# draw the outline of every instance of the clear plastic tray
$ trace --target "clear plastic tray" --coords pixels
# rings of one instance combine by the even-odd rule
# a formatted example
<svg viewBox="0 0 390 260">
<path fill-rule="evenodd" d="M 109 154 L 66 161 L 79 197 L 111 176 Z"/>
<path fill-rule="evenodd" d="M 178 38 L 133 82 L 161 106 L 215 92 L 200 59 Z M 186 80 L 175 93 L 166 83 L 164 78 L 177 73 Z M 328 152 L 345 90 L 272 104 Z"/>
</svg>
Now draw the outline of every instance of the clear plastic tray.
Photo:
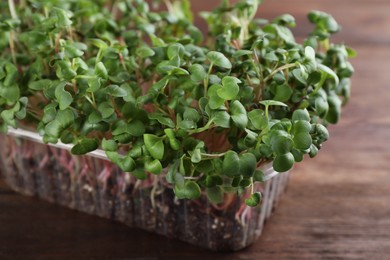
<svg viewBox="0 0 390 260">
<path fill-rule="evenodd" d="M 70 146 L 62 144 L 50 145 L 45 145 L 38 134 L 23 130 L 10 129 L 8 135 L 0 134 L 0 171 L 10 187 L 16 191 L 27 195 L 36 196 L 45 200 L 87 213 L 119 221 L 129 226 L 140 228 L 206 248 L 219 251 L 239 250 L 251 244 L 261 235 L 265 221 L 269 218 L 288 182 L 289 173 L 275 173 L 270 163 L 262 167 L 268 181 L 255 185 L 255 191 L 260 191 L 263 195 L 263 201 L 261 206 L 252 208 L 245 205 L 243 196 L 239 197 L 233 194 L 226 196 L 224 205 L 212 205 L 203 194 L 199 200 L 180 200 L 176 199 L 170 185 L 165 182 L 164 174 L 157 176 L 151 175 L 146 181 L 137 181 L 132 175 L 123 172 L 114 165 L 108 161 L 103 151 L 99 150 L 83 156 L 74 156 L 69 153 Z"/>
</svg>

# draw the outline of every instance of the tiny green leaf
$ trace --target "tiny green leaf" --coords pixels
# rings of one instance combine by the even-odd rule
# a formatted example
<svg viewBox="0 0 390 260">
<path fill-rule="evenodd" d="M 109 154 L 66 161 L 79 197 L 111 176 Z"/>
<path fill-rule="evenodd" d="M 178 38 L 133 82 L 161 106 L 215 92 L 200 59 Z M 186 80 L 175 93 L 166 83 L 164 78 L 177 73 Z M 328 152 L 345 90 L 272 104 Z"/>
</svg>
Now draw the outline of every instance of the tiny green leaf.
<svg viewBox="0 0 390 260">
<path fill-rule="evenodd" d="M 147 47 L 143 46 L 145 47 L 141 47 L 136 50 L 136 55 L 142 58 L 147 58 L 155 55 L 155 53 L 152 48 Z"/>
<path fill-rule="evenodd" d="M 238 83 L 241 83 L 241 81 L 235 77 L 229 76 L 225 76 L 222 80 L 222 85 L 223 87 L 218 89 L 217 92 L 218 96 L 223 99 L 226 100 L 230 100 L 235 99 L 239 92 L 239 88 Z"/>
<path fill-rule="evenodd" d="M 161 162 L 159 160 L 155 159 L 156 160 L 149 160 L 145 162 L 145 170 L 152 173 L 153 174 L 157 175 L 161 173 L 163 168 L 162 167 Z"/>
<path fill-rule="evenodd" d="M 191 162 L 195 163 L 199 163 L 202 159 L 200 149 L 195 149 L 192 154 L 191 157 Z"/>
<path fill-rule="evenodd" d="M 292 118 L 292 122 L 294 122 L 298 120 L 301 120 L 310 121 L 310 116 L 309 112 L 305 109 L 298 109 L 293 112 Z"/>
<path fill-rule="evenodd" d="M 55 96 L 58 101 L 60 109 L 61 110 L 63 110 L 69 107 L 73 101 L 73 97 L 72 96 L 69 92 L 65 90 L 66 82 L 60 82 L 62 83 L 58 84 L 55 90 Z"/>
<path fill-rule="evenodd" d="M 124 97 L 128 95 L 127 91 L 126 90 L 122 88 L 117 85 L 108 85 L 106 89 L 107 93 L 113 96 L 114 97 Z"/>
<path fill-rule="evenodd" d="M 240 175 L 240 159 L 237 153 L 233 151 L 229 151 L 224 155 L 223 166 L 223 174 L 227 175 L 227 176 L 231 177 L 235 176 Z"/>
<path fill-rule="evenodd" d="M 108 140 L 104 138 L 102 141 L 102 149 L 106 151 L 110 151 L 114 152 L 118 150 L 118 146 L 116 142 L 113 140 Z"/>
<path fill-rule="evenodd" d="M 243 176 L 248 177 L 252 177 L 256 168 L 257 164 L 257 161 L 255 156 L 251 153 L 244 153 L 239 156 L 240 163 L 240 174 Z"/>
<path fill-rule="evenodd" d="M 95 138 L 83 138 L 77 141 L 79 142 L 74 146 L 72 147 L 71 152 L 72 154 L 77 155 L 82 155 L 97 149 L 99 147 L 99 143 L 97 139 Z"/>
<path fill-rule="evenodd" d="M 255 192 L 257 193 L 253 193 L 250 198 L 246 199 L 245 201 L 246 205 L 251 206 L 249 207 L 254 207 L 260 204 L 262 197 L 261 193 L 259 192 Z"/>
<path fill-rule="evenodd" d="M 108 74 L 107 70 L 105 66 L 102 62 L 98 62 L 95 67 L 95 72 L 94 72 L 96 76 L 97 76 L 104 79 L 108 79 Z"/>
<path fill-rule="evenodd" d="M 163 139 L 159 137 L 151 134 L 144 134 L 144 138 L 145 146 L 148 151 L 153 158 L 160 160 L 162 160 L 164 155 L 164 144 L 162 140 Z"/>
<path fill-rule="evenodd" d="M 212 203 L 217 204 L 221 203 L 223 200 L 223 190 L 218 186 L 213 186 L 215 187 L 207 188 L 206 189 L 206 194 L 208 198 Z"/>
<path fill-rule="evenodd" d="M 264 101 L 260 101 L 259 103 L 265 106 L 278 106 L 287 107 L 287 105 L 285 103 L 273 100 L 262 100 Z"/>
<path fill-rule="evenodd" d="M 194 64 L 189 67 L 189 71 L 191 75 L 191 80 L 197 82 L 201 81 L 205 79 L 207 74 L 203 66 L 199 64 Z"/>
<path fill-rule="evenodd" d="M 247 126 L 248 122 L 248 120 L 247 113 L 245 108 L 241 103 L 240 101 L 236 100 L 230 105 L 229 111 L 230 109 L 231 117 L 235 125 L 241 129 L 243 129 Z"/>
<path fill-rule="evenodd" d="M 120 167 L 122 171 L 127 172 L 132 172 L 135 168 L 136 164 L 134 160 L 129 156 L 124 156 L 126 157 L 121 157 L 117 159 L 117 163 L 119 167 Z"/>
<path fill-rule="evenodd" d="M 295 161 L 294 157 L 292 153 L 287 153 L 285 154 L 276 156 L 273 162 L 273 167 L 275 171 L 280 172 L 285 172 L 291 169 Z"/>
<path fill-rule="evenodd" d="M 296 134 L 293 139 L 294 143 L 294 147 L 300 150 L 304 150 L 309 149 L 312 143 L 312 139 L 310 135 L 310 134 L 303 132 L 299 132 L 301 133 Z"/>
<path fill-rule="evenodd" d="M 33 81 L 35 82 L 30 82 L 29 87 L 30 89 L 40 91 L 38 90 L 42 90 L 49 87 L 51 83 L 51 81 L 47 79 L 41 79 L 43 80 Z"/>
<path fill-rule="evenodd" d="M 207 57 L 211 64 L 215 65 L 222 68 L 231 69 L 232 67 L 232 65 L 230 61 L 225 56 L 225 55 L 219 52 L 213 51 L 211 51 L 207 53 Z"/>
</svg>

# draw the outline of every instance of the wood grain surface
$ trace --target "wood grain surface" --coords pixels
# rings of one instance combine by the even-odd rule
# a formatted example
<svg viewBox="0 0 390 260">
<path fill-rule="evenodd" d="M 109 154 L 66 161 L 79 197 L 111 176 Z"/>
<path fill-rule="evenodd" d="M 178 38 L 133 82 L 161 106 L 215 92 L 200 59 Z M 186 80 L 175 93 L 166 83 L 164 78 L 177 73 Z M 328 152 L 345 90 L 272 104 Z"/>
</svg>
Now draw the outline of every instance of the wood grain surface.
<svg viewBox="0 0 390 260">
<path fill-rule="evenodd" d="M 336 41 L 342 41 L 358 50 L 358 57 L 353 60 L 356 71 L 353 81 L 353 94 L 351 102 L 344 111 L 341 123 L 330 129 L 331 137 L 317 158 L 305 161 L 294 168 L 289 188 L 274 215 L 268 223 L 262 236 L 254 245 L 240 252 L 225 254 L 214 253 L 174 240 L 80 213 L 31 198 L 21 196 L 11 192 L 0 180 L 0 259 L 219 259 L 390 259 L 390 0 L 329 0 L 325 1 L 305 0 L 266 0 L 259 12 L 260 16 L 271 19 L 282 13 L 290 13 L 297 18 L 298 28 L 294 30 L 301 38 L 310 30 L 310 26 L 305 20 L 307 11 L 314 9 L 330 12 L 343 26 L 343 31 L 336 37 Z M 193 0 L 195 10 L 208 10 L 220 1 L 212 0 Z M 204 28 L 204 23 L 199 20 L 198 24 Z"/>
</svg>

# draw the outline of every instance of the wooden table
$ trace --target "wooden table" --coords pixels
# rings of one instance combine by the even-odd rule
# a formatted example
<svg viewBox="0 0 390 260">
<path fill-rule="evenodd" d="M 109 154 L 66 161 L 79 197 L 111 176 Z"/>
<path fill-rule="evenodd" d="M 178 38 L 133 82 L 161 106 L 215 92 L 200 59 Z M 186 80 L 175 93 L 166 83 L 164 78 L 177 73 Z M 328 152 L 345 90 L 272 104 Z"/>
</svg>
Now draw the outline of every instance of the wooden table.
<svg viewBox="0 0 390 260">
<path fill-rule="evenodd" d="M 299 28 L 294 31 L 301 37 L 311 28 L 305 20 L 305 13 L 312 9 L 316 9 L 331 12 L 343 26 L 343 32 L 336 37 L 336 41 L 343 41 L 357 49 L 359 56 L 353 61 L 356 71 L 353 81 L 353 98 L 344 112 L 341 124 L 330 129 L 332 138 L 325 145 L 318 157 L 295 167 L 289 188 L 276 212 L 267 225 L 262 237 L 250 248 L 233 254 L 222 254 L 214 253 L 173 240 L 63 208 L 32 198 L 23 197 L 12 192 L 0 181 L 0 259 L 27 259 L 31 258 L 64 259 L 171 259 L 193 258 L 216 259 L 222 258 L 238 259 L 390 259 L 390 74 L 390 2 L 386 0 L 329 0 L 325 1 L 303 0 L 268 0 L 259 12 L 263 17 L 271 18 L 283 13 L 290 13 L 297 17 Z M 213 7 L 218 1 L 194 1 L 194 9 L 205 9 L 206 3 Z"/>
</svg>

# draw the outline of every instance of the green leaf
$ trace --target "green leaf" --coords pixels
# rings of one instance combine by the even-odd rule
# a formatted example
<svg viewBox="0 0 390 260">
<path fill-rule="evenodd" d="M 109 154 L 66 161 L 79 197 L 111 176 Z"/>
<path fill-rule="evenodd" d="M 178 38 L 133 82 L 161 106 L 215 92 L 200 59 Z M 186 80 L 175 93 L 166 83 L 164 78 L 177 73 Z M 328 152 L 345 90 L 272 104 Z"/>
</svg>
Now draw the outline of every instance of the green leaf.
<svg viewBox="0 0 390 260">
<path fill-rule="evenodd" d="M 63 110 L 69 107 L 73 101 L 73 97 L 72 96 L 69 92 L 65 90 L 65 86 L 68 84 L 65 82 L 60 82 L 56 87 L 55 92 L 55 96 L 59 104 L 60 111 L 61 110 Z"/>
<path fill-rule="evenodd" d="M 279 106 L 288 107 L 287 105 L 281 102 L 273 100 L 262 100 L 264 101 L 260 101 L 259 103 L 265 106 Z"/>
<path fill-rule="evenodd" d="M 162 160 L 164 155 L 164 144 L 162 138 L 159 137 L 151 134 L 144 134 L 144 138 L 145 146 L 147 150 L 153 158 L 160 160 Z"/>
<path fill-rule="evenodd" d="M 236 58 L 248 55 L 252 55 L 253 53 L 253 51 L 247 50 L 240 50 L 236 51 L 233 55 L 234 58 Z"/>
<path fill-rule="evenodd" d="M 72 154 L 77 155 L 82 155 L 90 152 L 97 149 L 99 147 L 99 143 L 98 139 L 94 138 L 83 138 L 77 141 L 79 142 L 74 146 L 72 147 L 71 152 Z"/>
<path fill-rule="evenodd" d="M 221 98 L 225 100 L 231 100 L 237 97 L 237 96 L 239 92 L 239 88 L 238 83 L 241 83 L 241 81 L 235 77 L 229 76 L 225 76 L 222 80 L 222 85 L 223 87 L 218 89 L 217 91 L 217 95 Z"/>
<path fill-rule="evenodd" d="M 116 162 L 122 171 L 126 172 L 130 172 L 134 171 L 135 167 L 136 167 L 136 163 L 135 163 L 134 159 L 129 156 L 124 156 L 126 157 L 119 157 Z"/>
<path fill-rule="evenodd" d="M 329 123 L 333 124 L 337 124 L 340 118 L 341 114 L 341 104 L 342 104 L 338 96 L 334 94 L 333 95 L 329 95 L 327 98 L 327 101 L 329 105 L 329 110 L 327 116 L 326 114 L 326 119 Z"/>
<path fill-rule="evenodd" d="M 103 119 L 109 118 L 109 117 L 115 113 L 115 110 L 109 102 L 102 102 L 104 103 L 100 103 L 98 107 L 98 110 L 101 114 Z"/>
<path fill-rule="evenodd" d="M 56 26 L 61 28 L 62 27 L 66 27 L 71 25 L 72 23 L 71 19 L 70 21 L 70 16 L 67 11 L 67 10 L 62 9 L 55 7 L 54 6 L 53 10 L 55 13 L 57 19 L 56 22 Z"/>
<path fill-rule="evenodd" d="M 60 134 L 62 129 L 61 123 L 58 120 L 54 120 L 50 122 L 45 126 L 45 135 L 47 135 L 53 137 L 59 137 Z"/>
<path fill-rule="evenodd" d="M 294 122 L 298 120 L 302 120 L 309 121 L 310 123 L 311 118 L 309 112 L 305 109 L 298 109 L 293 112 L 292 118 L 292 122 Z"/>
<path fill-rule="evenodd" d="M 156 160 L 149 160 L 145 162 L 145 170 L 152 173 L 153 174 L 157 175 L 161 173 L 163 168 L 161 162 L 159 160 L 155 159 Z"/>
<path fill-rule="evenodd" d="M 215 187 L 207 188 L 206 189 L 206 193 L 207 197 L 212 203 L 217 204 L 221 203 L 223 200 L 223 190 L 218 186 L 213 186 Z"/>
<path fill-rule="evenodd" d="M 315 100 L 315 108 L 318 115 L 319 116 L 322 118 L 324 118 L 328 113 L 329 109 L 329 105 L 327 101 L 322 96 L 318 96 Z"/>
<path fill-rule="evenodd" d="M 192 153 L 191 158 L 191 162 L 194 163 L 199 163 L 202 159 L 201 153 L 200 149 L 195 149 Z"/>
<path fill-rule="evenodd" d="M 88 71 L 89 67 L 88 66 L 85 62 L 85 61 L 80 58 L 75 58 L 74 61 L 75 65 L 79 68 L 80 68 L 84 71 Z"/>
<path fill-rule="evenodd" d="M 318 152 L 318 149 L 313 143 L 310 148 L 309 154 L 310 158 L 312 158 L 316 156 Z"/>
<path fill-rule="evenodd" d="M 40 80 L 32 82 L 29 83 L 29 87 L 30 89 L 39 91 L 45 89 L 49 87 L 51 83 L 51 80 L 45 79 L 41 79 L 43 80 Z"/>
<path fill-rule="evenodd" d="M 253 181 L 256 182 L 264 182 L 265 180 L 264 181 L 265 175 L 264 177 L 264 172 L 260 170 L 255 170 L 255 172 L 253 176 Z"/>
<path fill-rule="evenodd" d="M 18 75 L 19 73 L 17 67 L 13 64 L 9 62 L 7 62 L 5 66 L 6 74 L 7 75 L 4 80 L 3 83 L 5 86 L 10 86 L 14 85 L 17 81 Z"/>
<path fill-rule="evenodd" d="M 101 78 L 91 78 L 93 79 L 88 79 L 88 84 L 89 88 L 85 91 L 90 92 L 95 92 L 100 89 L 101 85 Z"/>
<path fill-rule="evenodd" d="M 230 128 L 230 114 L 225 111 L 216 111 L 218 112 L 214 112 L 211 119 L 217 126 L 224 128 Z"/>
<path fill-rule="evenodd" d="M 71 45 L 65 45 L 64 50 L 65 48 L 65 53 L 67 57 L 72 58 L 80 57 L 80 56 L 84 55 L 84 52 L 75 47 Z"/>
<path fill-rule="evenodd" d="M 107 43 L 100 39 L 96 38 L 92 39 L 89 39 L 89 40 L 93 45 L 102 50 L 108 48 L 109 46 L 108 47 Z"/>
<path fill-rule="evenodd" d="M 237 153 L 233 151 L 228 151 L 224 156 L 223 164 L 222 168 L 223 174 L 228 176 L 231 177 L 235 176 L 240 175 L 240 159 Z"/>
<path fill-rule="evenodd" d="M 306 46 L 305 49 L 305 58 L 309 60 L 310 61 L 315 63 L 315 58 L 316 58 L 314 49 L 312 47 L 308 46 Z"/>
<path fill-rule="evenodd" d="M 339 78 L 335 72 L 333 70 L 326 66 L 322 64 L 319 64 L 317 65 L 319 70 L 320 70 L 324 73 L 333 78 L 337 86 L 339 83 Z"/>
<path fill-rule="evenodd" d="M 127 123 L 124 121 L 118 121 L 114 128 L 112 132 L 113 135 L 120 135 L 125 133 L 135 137 L 139 137 L 143 135 L 145 132 L 145 125 L 139 120 L 134 120 L 128 123 Z"/>
<path fill-rule="evenodd" d="M 293 146 L 293 141 L 289 138 L 285 136 L 276 135 L 278 136 L 272 136 L 271 146 L 273 151 L 278 155 L 282 155 L 287 153 L 290 152 Z"/>
<path fill-rule="evenodd" d="M 244 153 L 239 156 L 240 163 L 240 174 L 243 176 L 248 177 L 252 177 L 257 166 L 257 160 L 255 156 L 251 153 Z"/>
<path fill-rule="evenodd" d="M 188 181 L 188 183 L 187 181 L 182 189 L 181 187 L 181 189 L 176 186 L 175 187 L 175 192 L 176 196 L 180 199 L 196 199 L 200 197 L 201 191 L 199 186 L 196 182 L 192 181 Z"/>
<path fill-rule="evenodd" d="M 22 97 L 19 99 L 20 107 L 19 111 L 16 112 L 15 115 L 18 119 L 24 119 L 26 117 L 27 111 L 28 98 L 26 97 Z"/>
<path fill-rule="evenodd" d="M 287 153 L 285 154 L 276 156 L 273 162 L 273 167 L 275 171 L 280 172 L 285 172 L 291 169 L 295 161 L 294 157 L 292 153 Z"/>
<path fill-rule="evenodd" d="M 212 109 L 217 109 L 221 107 L 224 103 L 225 100 L 218 95 L 218 90 L 223 88 L 223 86 L 219 84 L 213 84 L 208 90 L 207 94 L 209 97 L 209 107 Z"/>
<path fill-rule="evenodd" d="M 284 84 L 282 85 L 278 85 L 276 88 L 275 97 L 274 95 L 274 100 L 284 102 L 288 101 L 293 93 L 293 91 L 289 85 Z"/>
<path fill-rule="evenodd" d="M 106 151 L 110 151 L 114 152 L 118 150 L 118 146 L 116 142 L 113 140 L 108 140 L 104 138 L 103 137 L 102 144 L 102 149 Z"/>
<path fill-rule="evenodd" d="M 198 122 L 200 120 L 200 116 L 199 112 L 195 109 L 190 107 L 187 107 L 184 112 L 183 115 L 183 119 L 186 120 L 192 121 L 194 122 Z"/>
<path fill-rule="evenodd" d="M 117 85 L 110 85 L 106 87 L 106 89 L 107 93 L 114 97 L 126 97 L 128 94 L 126 90 L 122 88 Z"/>
<path fill-rule="evenodd" d="M 151 57 L 155 55 L 155 52 L 151 48 L 144 46 L 145 47 L 141 47 L 136 50 L 136 55 L 142 58 L 146 58 Z"/>
<path fill-rule="evenodd" d="M 315 126 L 315 130 L 316 134 L 319 138 L 321 141 L 325 141 L 329 139 L 329 133 L 326 127 L 321 124 L 316 124 Z"/>
<path fill-rule="evenodd" d="M 163 39 L 159 38 L 155 35 L 150 33 L 149 36 L 152 42 L 153 46 L 158 47 L 164 47 L 166 45 Z"/>
<path fill-rule="evenodd" d="M 206 77 L 207 74 L 203 66 L 199 64 L 194 64 L 190 66 L 189 69 L 191 76 L 191 80 L 195 82 L 203 81 Z"/>
<path fill-rule="evenodd" d="M 166 177 L 167 182 L 173 184 L 173 183 L 177 183 L 175 178 L 177 174 L 181 175 L 182 176 L 179 172 L 178 174 L 178 168 L 180 164 L 180 162 L 181 161 L 177 160 L 169 167 L 168 166 L 168 171 Z M 183 184 L 178 186 L 180 186 L 185 185 L 182 183 Z M 184 179 L 183 180 L 184 182 Z"/>
<path fill-rule="evenodd" d="M 285 26 L 294 27 L 296 26 L 295 18 L 292 15 L 288 14 L 284 14 L 276 18 L 273 22 L 274 23 Z"/>
<path fill-rule="evenodd" d="M 210 51 L 206 55 L 211 64 L 215 65 L 222 68 L 231 69 L 232 67 L 232 65 L 230 61 L 222 53 L 214 51 Z"/>
<path fill-rule="evenodd" d="M 20 90 L 18 86 L 16 85 L 5 86 L 0 83 L 0 97 L 2 97 L 7 100 L 7 102 L 13 103 L 17 102 L 20 97 Z"/>
<path fill-rule="evenodd" d="M 107 70 L 105 66 L 102 62 L 98 62 L 95 67 L 95 69 L 94 74 L 99 77 L 104 79 L 108 79 L 108 74 Z"/>
<path fill-rule="evenodd" d="M 249 207 L 254 207 L 260 204 L 261 200 L 262 200 L 262 196 L 260 192 L 255 192 L 257 193 L 253 193 L 250 198 L 246 199 L 245 201 L 246 205 L 251 206 Z"/>
<path fill-rule="evenodd" d="M 296 120 L 295 122 L 294 120 L 293 130 L 294 134 L 303 133 L 309 133 L 312 127 L 312 126 L 308 121 L 302 120 Z"/>
<path fill-rule="evenodd" d="M 149 119 L 156 120 L 161 124 L 167 126 L 171 128 L 174 128 L 175 125 L 171 118 L 165 116 L 159 113 L 152 113 L 148 114 Z"/>
<path fill-rule="evenodd" d="M 264 111 L 259 109 L 254 109 L 256 110 L 250 110 L 252 111 L 248 112 L 248 116 L 249 120 L 253 126 L 256 130 L 261 130 L 266 128 L 268 124 L 268 121 L 266 117 L 265 116 Z"/>
<path fill-rule="evenodd" d="M 234 123 L 238 128 L 243 129 L 247 126 L 248 122 L 248 118 L 246 110 L 244 106 L 237 100 L 236 100 L 232 102 L 229 109 L 231 114 L 231 117 Z"/>
<path fill-rule="evenodd" d="M 185 50 L 183 45 L 179 43 L 174 43 L 169 46 L 167 51 L 167 55 L 169 59 L 173 59 L 175 56 L 182 57 L 184 54 Z"/>
<path fill-rule="evenodd" d="M 293 148 L 291 152 L 293 154 L 295 162 L 301 162 L 304 158 L 304 153 L 301 151 L 294 148 Z"/>
<path fill-rule="evenodd" d="M 312 143 L 312 139 L 309 133 L 308 133 L 300 132 L 302 133 L 295 134 L 293 139 L 294 143 L 294 146 L 296 149 L 303 150 L 309 149 Z"/>
<path fill-rule="evenodd" d="M 55 120 L 57 120 L 60 124 L 62 128 L 65 128 L 69 126 L 73 123 L 74 123 L 75 117 L 75 116 L 72 110 L 68 108 L 69 109 L 61 110 L 60 110 L 57 112 Z"/>
</svg>

